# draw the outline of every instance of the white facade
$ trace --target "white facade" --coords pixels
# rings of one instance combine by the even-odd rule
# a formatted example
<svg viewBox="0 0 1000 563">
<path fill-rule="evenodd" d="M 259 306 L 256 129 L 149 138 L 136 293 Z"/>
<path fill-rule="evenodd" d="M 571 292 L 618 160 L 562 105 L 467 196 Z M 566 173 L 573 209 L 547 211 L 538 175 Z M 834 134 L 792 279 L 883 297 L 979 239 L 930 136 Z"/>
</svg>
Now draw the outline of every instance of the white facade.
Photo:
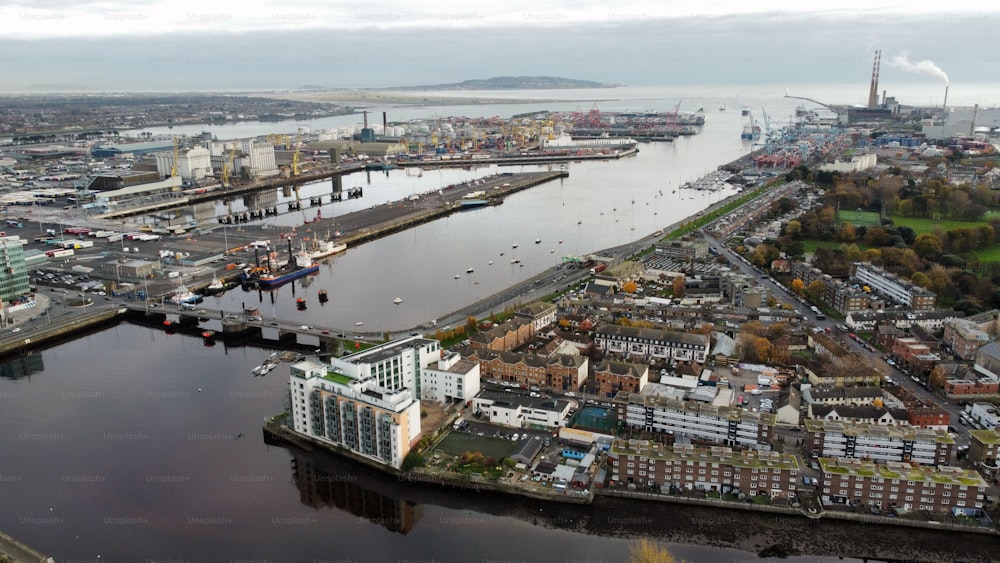
<svg viewBox="0 0 1000 563">
<path fill-rule="evenodd" d="M 420 433 L 420 406 L 407 389 L 390 391 L 378 386 L 374 378 L 356 379 L 332 371 L 330 367 L 316 362 L 306 361 L 292 365 L 289 385 L 290 411 L 292 422 L 291 430 L 320 441 L 346 448 L 358 455 L 398 468 Z"/>
<path fill-rule="evenodd" d="M 213 170 L 210 152 L 201 146 L 178 152 L 177 174 L 184 180 L 197 180 L 213 175 Z M 157 166 L 157 171 L 163 178 L 171 175 L 173 163 L 173 152 L 159 152 L 155 154 Z"/>
<path fill-rule="evenodd" d="M 595 345 L 604 352 L 616 353 L 635 358 L 648 359 L 659 359 L 705 363 L 709 351 L 710 337 L 706 335 L 684 333 L 655 329 L 646 329 L 613 325 L 603 325 L 594 334 Z"/>
<path fill-rule="evenodd" d="M 469 401 L 480 392 L 480 368 L 479 363 L 461 359 L 461 355 L 453 352 L 444 351 L 441 360 L 421 370 L 421 380 L 420 385 L 421 399 L 442 403 L 452 400 Z"/>
<path fill-rule="evenodd" d="M 981 403 L 977 402 L 966 408 L 966 413 L 971 420 L 979 424 L 988 430 L 995 429 L 1000 429 L 1000 408 L 988 403 Z"/>
<path fill-rule="evenodd" d="M 358 379 L 375 378 L 379 386 L 389 390 L 410 389 L 415 397 L 421 397 L 420 387 L 422 371 L 442 358 L 442 354 L 439 341 L 412 335 L 386 343 L 347 356 L 331 359 L 331 364 L 336 371 Z"/>
<path fill-rule="evenodd" d="M 717 407 L 659 397 L 629 393 L 619 393 L 614 400 L 618 414 L 618 420 L 633 429 L 687 436 L 693 439 L 707 440 L 731 446 L 763 450 L 769 450 L 776 418 L 773 414 L 755 413 L 739 408 Z"/>
<path fill-rule="evenodd" d="M 932 306 L 928 307 L 923 304 L 934 294 L 925 289 L 886 272 L 880 268 L 864 262 L 853 263 L 853 271 L 851 277 L 859 283 L 868 286 L 875 291 L 897 302 L 916 309 L 922 309 L 933 308 L 933 299 L 929 300 Z"/>
<path fill-rule="evenodd" d="M 562 426 L 562 422 L 567 418 L 570 407 L 569 402 L 560 400 L 527 400 L 523 403 L 519 402 L 518 397 L 504 398 L 498 399 L 493 392 L 473 398 L 473 404 L 474 412 L 479 411 L 486 415 L 491 423 L 514 427 L 532 427 L 557 428 Z"/>
<path fill-rule="evenodd" d="M 274 146 L 268 143 L 262 143 L 251 140 L 243 140 L 241 150 L 237 151 L 237 155 L 235 161 L 235 170 L 240 171 L 245 167 L 249 169 L 251 176 L 258 178 L 263 178 L 273 176 L 279 173 L 275 159 Z"/>
<path fill-rule="evenodd" d="M 820 169 L 824 171 L 837 172 L 860 172 L 874 168 L 877 163 L 877 157 L 875 153 L 859 155 L 853 156 L 849 162 L 837 161 L 831 164 L 822 165 Z"/>
</svg>

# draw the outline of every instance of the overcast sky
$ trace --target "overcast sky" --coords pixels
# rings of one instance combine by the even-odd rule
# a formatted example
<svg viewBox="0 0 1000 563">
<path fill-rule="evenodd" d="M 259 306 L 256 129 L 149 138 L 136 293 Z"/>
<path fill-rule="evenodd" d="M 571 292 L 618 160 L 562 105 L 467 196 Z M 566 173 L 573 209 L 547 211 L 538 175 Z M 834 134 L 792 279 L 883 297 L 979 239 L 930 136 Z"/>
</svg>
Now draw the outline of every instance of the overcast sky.
<svg viewBox="0 0 1000 563">
<path fill-rule="evenodd" d="M 994 42 L 1000 20 L 1000 5 L 963 2 L 960 11 L 943 14 L 940 3 L 912 2 L 870 7 L 871 1 L 840 0 L 832 10 L 806 10 L 801 2 L 706 1 L 690 3 L 621 0 L 616 2 L 506 0 L 501 3 L 385 0 L 367 3 L 248 0 L 240 2 L 157 1 L 136 3 L 81 0 L 7 0 L 0 8 L 0 91 L 62 91 L 284 89 L 312 85 L 349 88 L 443 83 L 501 75 L 547 75 L 636 85 L 867 82 L 875 48 L 883 49 L 882 80 L 992 82 L 1000 75 L 1000 57 Z"/>
</svg>

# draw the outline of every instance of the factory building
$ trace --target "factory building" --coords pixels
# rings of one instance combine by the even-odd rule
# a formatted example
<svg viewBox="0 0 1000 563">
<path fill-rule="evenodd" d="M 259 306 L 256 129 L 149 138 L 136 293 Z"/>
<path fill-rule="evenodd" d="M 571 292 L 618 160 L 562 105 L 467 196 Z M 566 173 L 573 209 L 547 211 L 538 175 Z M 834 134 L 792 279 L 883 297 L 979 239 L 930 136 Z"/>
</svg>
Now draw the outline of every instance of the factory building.
<svg viewBox="0 0 1000 563">
<path fill-rule="evenodd" d="M 197 180 L 213 175 L 213 170 L 210 151 L 201 147 L 196 147 L 179 151 L 176 166 L 176 173 L 185 181 Z M 174 152 L 159 152 L 155 154 L 157 170 L 161 177 L 170 177 L 174 169 Z"/>
</svg>

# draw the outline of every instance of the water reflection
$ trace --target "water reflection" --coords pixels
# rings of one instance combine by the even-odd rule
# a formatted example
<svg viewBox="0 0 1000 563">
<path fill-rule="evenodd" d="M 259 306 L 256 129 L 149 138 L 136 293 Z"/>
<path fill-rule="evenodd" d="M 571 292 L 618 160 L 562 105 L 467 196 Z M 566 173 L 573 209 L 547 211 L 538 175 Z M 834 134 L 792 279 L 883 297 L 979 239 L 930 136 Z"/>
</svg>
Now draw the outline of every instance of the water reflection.
<svg viewBox="0 0 1000 563">
<path fill-rule="evenodd" d="M 391 531 L 406 535 L 411 531 L 424 514 L 422 505 L 385 495 L 360 485 L 360 479 L 356 472 L 350 472 L 321 467 L 322 458 L 314 458 L 307 454 L 293 450 L 291 464 L 294 481 L 300 493 L 300 502 L 313 508 L 332 507 L 348 512 L 366 522 L 379 525 Z"/>
<path fill-rule="evenodd" d="M 41 353 L 28 353 L 9 360 L 0 365 L 0 378 L 11 379 L 15 380 L 28 377 L 32 374 L 44 371 L 44 365 L 43 358 Z"/>
</svg>

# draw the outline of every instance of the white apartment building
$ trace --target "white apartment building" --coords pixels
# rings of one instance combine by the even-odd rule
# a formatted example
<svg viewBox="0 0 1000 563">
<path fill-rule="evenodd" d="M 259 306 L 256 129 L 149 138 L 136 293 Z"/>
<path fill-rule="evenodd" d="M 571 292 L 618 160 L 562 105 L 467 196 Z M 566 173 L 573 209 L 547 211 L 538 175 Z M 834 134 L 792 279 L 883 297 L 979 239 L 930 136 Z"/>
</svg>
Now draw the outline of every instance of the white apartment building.
<svg viewBox="0 0 1000 563">
<path fill-rule="evenodd" d="M 623 392 L 619 392 L 613 400 L 619 421 L 633 429 L 687 436 L 692 439 L 705 440 L 733 447 L 770 451 L 776 418 L 773 414 L 753 412 L 741 408 L 719 407 L 694 402 L 680 401 L 664 397 Z"/>
<path fill-rule="evenodd" d="M 923 287 L 918 286 L 887 272 L 871 264 L 862 262 L 856 262 L 851 265 L 851 279 L 898 303 L 903 304 L 913 310 L 933 310 L 936 305 L 936 295 Z"/>
<path fill-rule="evenodd" d="M 331 359 L 331 364 L 334 370 L 356 379 L 366 379 L 373 376 L 379 386 L 389 390 L 410 389 L 415 397 L 422 397 L 421 389 L 422 371 L 442 359 L 442 352 L 439 341 L 415 336 L 410 336 L 391 341 L 350 355 Z"/>
<path fill-rule="evenodd" d="M 345 448 L 356 454 L 380 463 L 398 468 L 421 432 L 419 404 L 408 389 L 388 390 L 378 385 L 375 377 L 356 378 L 336 371 L 329 366 L 314 361 L 303 361 L 292 365 L 289 386 L 290 411 L 293 431 L 316 440 Z"/>
<path fill-rule="evenodd" d="M 441 359 L 421 370 L 420 393 L 420 399 L 442 403 L 453 400 L 466 401 L 470 400 L 480 392 L 480 367 L 477 361 L 463 360 L 460 354 L 446 350 L 441 353 Z"/>
<path fill-rule="evenodd" d="M 889 427 L 878 425 L 811 420 L 806 420 L 805 450 L 826 458 L 852 458 L 867 459 L 881 463 L 890 461 L 899 462 L 911 462 L 923 465 L 946 465 L 950 462 L 954 441 L 945 431 L 928 430 L 914 427 Z"/>
</svg>

